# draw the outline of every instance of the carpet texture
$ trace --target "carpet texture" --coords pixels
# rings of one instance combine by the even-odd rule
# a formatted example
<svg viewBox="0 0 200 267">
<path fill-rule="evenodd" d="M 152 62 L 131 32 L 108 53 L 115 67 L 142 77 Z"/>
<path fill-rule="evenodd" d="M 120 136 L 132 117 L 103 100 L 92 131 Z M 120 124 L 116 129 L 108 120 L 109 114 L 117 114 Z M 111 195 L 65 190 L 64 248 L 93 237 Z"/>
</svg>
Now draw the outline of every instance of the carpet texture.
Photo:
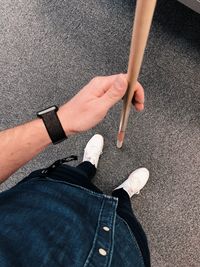
<svg viewBox="0 0 200 267">
<path fill-rule="evenodd" d="M 5 183 L 0 186 L 1 191 L 9 188 L 33 170 L 47 166 L 57 159 L 76 153 L 81 161 L 85 144 L 94 133 L 101 133 L 105 138 L 105 147 L 94 183 L 108 193 L 126 178 L 131 171 L 140 166 L 146 166 L 150 171 L 150 180 L 139 196 L 133 198 L 132 202 L 134 210 L 147 233 L 151 249 L 152 267 L 200 267 L 200 252 L 199 248 L 200 232 L 199 224 L 200 190 L 199 176 L 200 172 L 200 76 L 200 16 L 176 1 L 171 0 L 159 1 L 158 3 L 140 77 L 140 81 L 145 88 L 146 100 L 145 112 L 140 113 L 132 112 L 130 118 L 124 146 L 120 151 L 116 147 L 116 138 L 119 122 L 121 103 L 116 105 L 101 124 L 86 133 L 72 137 L 60 145 L 51 146 L 14 175 Z M 100 1 L 78 0 L 67 1 L 45 0 L 22 0 L 18 1 L 8 0 L 0 0 L 0 123 L 1 130 L 23 123 L 34 118 L 37 111 L 53 104 L 62 104 L 71 98 L 86 83 L 95 76 L 126 72 L 129 51 L 133 14 L 135 2 L 130 0 L 104 0 Z"/>
</svg>

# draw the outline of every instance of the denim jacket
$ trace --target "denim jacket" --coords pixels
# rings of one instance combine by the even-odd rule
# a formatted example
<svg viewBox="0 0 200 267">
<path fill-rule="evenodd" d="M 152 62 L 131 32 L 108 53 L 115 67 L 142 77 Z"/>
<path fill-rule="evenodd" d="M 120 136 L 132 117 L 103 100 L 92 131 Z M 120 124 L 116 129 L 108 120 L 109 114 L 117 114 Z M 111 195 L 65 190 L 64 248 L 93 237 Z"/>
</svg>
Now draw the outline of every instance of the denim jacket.
<svg viewBox="0 0 200 267">
<path fill-rule="evenodd" d="M 38 177 L 18 184 L 14 187 L 0 194 L 0 267 L 41 267 L 39 266 L 51 267 L 63 266 L 70 267 L 101 267 L 105 266 L 128 267 L 144 267 L 143 259 L 140 250 L 134 237 L 125 221 L 116 214 L 117 199 L 106 195 L 96 193 L 79 186 L 70 184 L 63 181 L 54 180 L 50 178 L 41 178 Z"/>
</svg>

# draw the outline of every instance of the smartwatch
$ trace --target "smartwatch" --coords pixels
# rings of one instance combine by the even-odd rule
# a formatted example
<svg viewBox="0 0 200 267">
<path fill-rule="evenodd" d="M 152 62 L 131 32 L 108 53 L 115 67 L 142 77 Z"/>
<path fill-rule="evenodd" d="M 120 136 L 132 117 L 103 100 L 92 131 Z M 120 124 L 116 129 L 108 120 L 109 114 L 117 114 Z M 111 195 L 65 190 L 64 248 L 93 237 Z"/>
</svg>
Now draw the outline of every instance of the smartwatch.
<svg viewBox="0 0 200 267">
<path fill-rule="evenodd" d="M 48 108 L 37 112 L 37 117 L 42 119 L 46 128 L 50 138 L 51 138 L 53 144 L 57 144 L 67 139 L 67 137 L 59 119 L 57 115 L 58 107 L 56 106 L 52 106 Z"/>
</svg>

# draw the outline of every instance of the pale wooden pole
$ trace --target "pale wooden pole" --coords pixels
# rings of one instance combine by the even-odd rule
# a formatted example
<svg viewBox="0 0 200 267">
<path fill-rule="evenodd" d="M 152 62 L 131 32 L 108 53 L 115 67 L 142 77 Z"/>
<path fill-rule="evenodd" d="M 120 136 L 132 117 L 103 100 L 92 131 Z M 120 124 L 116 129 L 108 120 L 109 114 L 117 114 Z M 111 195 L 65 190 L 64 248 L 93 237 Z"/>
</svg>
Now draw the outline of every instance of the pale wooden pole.
<svg viewBox="0 0 200 267">
<path fill-rule="evenodd" d="M 133 29 L 132 36 L 130 51 L 128 69 L 128 88 L 126 93 L 124 97 L 123 105 L 120 122 L 119 130 L 117 140 L 117 147 L 120 148 L 122 147 L 125 135 L 125 131 L 127 126 L 129 114 L 130 113 L 132 98 L 133 98 L 135 86 L 137 81 L 141 66 L 148 37 L 153 16 L 157 0 L 137 0 Z"/>
</svg>

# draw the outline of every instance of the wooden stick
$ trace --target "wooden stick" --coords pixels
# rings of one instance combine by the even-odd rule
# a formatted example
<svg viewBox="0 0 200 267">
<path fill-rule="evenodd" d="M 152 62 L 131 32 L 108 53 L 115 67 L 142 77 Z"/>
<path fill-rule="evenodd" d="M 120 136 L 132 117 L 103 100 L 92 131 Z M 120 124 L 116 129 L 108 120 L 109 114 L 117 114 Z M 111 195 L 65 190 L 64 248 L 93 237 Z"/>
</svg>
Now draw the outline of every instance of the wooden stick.
<svg viewBox="0 0 200 267">
<path fill-rule="evenodd" d="M 126 93 L 124 97 L 123 106 L 121 116 L 119 129 L 117 141 L 117 147 L 120 148 L 122 147 L 125 135 L 125 131 L 127 126 L 129 114 L 130 112 L 132 99 L 134 95 L 134 91 L 140 70 L 142 62 L 147 41 L 154 12 L 157 0 L 137 0 L 135 15 L 133 30 L 131 44 L 129 59 L 128 70 L 128 88 Z"/>
</svg>

